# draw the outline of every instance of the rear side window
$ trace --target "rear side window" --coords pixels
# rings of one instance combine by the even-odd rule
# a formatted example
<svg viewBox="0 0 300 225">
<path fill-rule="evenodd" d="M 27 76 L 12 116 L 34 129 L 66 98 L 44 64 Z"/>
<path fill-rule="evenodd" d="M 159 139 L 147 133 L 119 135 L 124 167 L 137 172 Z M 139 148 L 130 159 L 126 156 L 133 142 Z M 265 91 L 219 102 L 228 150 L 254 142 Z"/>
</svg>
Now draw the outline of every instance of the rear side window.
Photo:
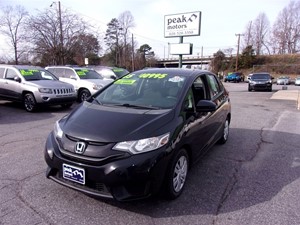
<svg viewBox="0 0 300 225">
<path fill-rule="evenodd" d="M 4 74 L 5 68 L 0 68 L 0 78 L 4 78 Z"/>
<path fill-rule="evenodd" d="M 5 76 L 5 79 L 13 80 L 16 76 L 18 76 L 16 72 L 14 70 L 10 69 L 8 69 Z"/>
</svg>

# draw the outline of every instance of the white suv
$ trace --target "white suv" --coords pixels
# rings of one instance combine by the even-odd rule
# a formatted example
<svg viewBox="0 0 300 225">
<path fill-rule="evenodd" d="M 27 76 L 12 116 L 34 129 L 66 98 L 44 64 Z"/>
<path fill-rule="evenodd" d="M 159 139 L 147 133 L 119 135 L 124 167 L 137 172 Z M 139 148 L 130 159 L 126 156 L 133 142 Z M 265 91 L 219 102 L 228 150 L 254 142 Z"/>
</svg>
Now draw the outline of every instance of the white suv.
<svg viewBox="0 0 300 225">
<path fill-rule="evenodd" d="M 31 112 L 35 111 L 39 104 L 48 105 L 60 105 L 66 108 L 70 107 L 76 100 L 76 93 L 73 85 L 59 81 L 55 76 L 43 68 L 39 67 L 19 65 L 0 65 L 0 98 L 5 100 L 22 102 L 24 106 L 27 111 Z"/>
<path fill-rule="evenodd" d="M 49 66 L 44 69 L 46 69 L 55 75 L 59 78 L 59 80 L 72 84 L 75 88 L 77 92 L 77 99 L 80 103 L 81 102 L 85 100 L 93 94 L 114 80 L 109 80 L 103 79 L 103 77 L 93 69 L 81 67 L 63 66 Z"/>
</svg>

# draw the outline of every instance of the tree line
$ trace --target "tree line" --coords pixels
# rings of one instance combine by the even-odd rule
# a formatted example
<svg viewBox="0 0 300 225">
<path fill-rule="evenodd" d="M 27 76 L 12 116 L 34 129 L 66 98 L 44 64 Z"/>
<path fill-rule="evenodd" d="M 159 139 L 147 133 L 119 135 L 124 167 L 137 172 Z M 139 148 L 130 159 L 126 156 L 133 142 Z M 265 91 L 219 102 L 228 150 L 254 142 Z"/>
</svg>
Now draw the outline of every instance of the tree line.
<svg viewBox="0 0 300 225">
<path fill-rule="evenodd" d="M 140 69 L 147 66 L 153 66 L 156 62 L 155 55 L 148 44 L 144 44 L 138 47 L 130 31 L 135 25 L 134 18 L 130 12 L 126 11 L 120 14 L 118 18 L 113 18 L 107 25 L 104 41 L 107 48 L 104 48 L 99 40 L 103 39 L 99 32 L 95 32 L 95 28 L 78 15 L 66 9 L 61 9 L 60 2 L 54 2 L 51 7 L 38 12 L 37 15 L 30 15 L 23 6 L 19 5 L 15 6 L 7 6 L 3 8 L 0 17 L 0 34 L 8 40 L 15 56 L 0 59 L 0 63 L 5 61 L 14 64 L 30 64 L 43 66 L 50 65 L 63 65 L 67 64 L 74 65 L 84 65 L 88 57 L 88 65 L 102 65 L 122 67 L 131 70 Z M 105 49 L 103 56 L 98 55 Z M 58 7 L 54 4 L 59 4 Z"/>
<path fill-rule="evenodd" d="M 290 1 L 286 7 L 281 11 L 279 13 L 273 25 L 271 25 L 266 14 L 261 12 L 255 19 L 248 22 L 244 31 L 241 35 L 242 40 L 241 43 L 241 53 L 232 57 L 233 49 L 220 50 L 215 53 L 211 64 L 212 70 L 216 73 L 220 71 L 231 70 L 231 71 L 238 70 L 248 69 L 256 65 L 260 65 L 266 63 L 268 60 L 268 55 L 286 55 L 299 54 L 300 50 L 300 1 Z M 297 68 L 292 71 L 297 73 Z M 239 65 L 236 65 L 237 61 Z"/>
</svg>

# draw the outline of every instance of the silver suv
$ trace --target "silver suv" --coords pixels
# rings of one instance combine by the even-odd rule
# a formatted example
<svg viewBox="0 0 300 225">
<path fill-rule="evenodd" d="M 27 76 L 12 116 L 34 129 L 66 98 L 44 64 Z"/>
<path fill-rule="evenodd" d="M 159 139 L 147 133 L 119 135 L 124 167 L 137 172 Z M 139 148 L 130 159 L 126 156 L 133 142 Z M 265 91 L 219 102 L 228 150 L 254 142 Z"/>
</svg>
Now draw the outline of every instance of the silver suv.
<svg viewBox="0 0 300 225">
<path fill-rule="evenodd" d="M 77 98 L 78 102 L 80 102 L 84 101 L 88 98 L 93 94 L 104 87 L 105 86 L 113 81 L 114 80 L 109 80 L 103 79 L 103 77 L 93 69 L 89 68 L 82 67 L 62 66 L 49 66 L 45 68 L 59 78 L 59 80 L 72 84 L 75 88 L 77 92 Z"/>
<path fill-rule="evenodd" d="M 19 65 L 0 65 L 0 99 L 8 100 L 13 101 L 18 101 L 23 103 L 26 110 L 32 112 L 36 110 L 39 104 L 50 105 L 61 105 L 62 107 L 69 108 L 76 100 L 76 93 L 73 85 L 59 81 L 55 76 L 43 68 L 39 67 Z"/>
</svg>

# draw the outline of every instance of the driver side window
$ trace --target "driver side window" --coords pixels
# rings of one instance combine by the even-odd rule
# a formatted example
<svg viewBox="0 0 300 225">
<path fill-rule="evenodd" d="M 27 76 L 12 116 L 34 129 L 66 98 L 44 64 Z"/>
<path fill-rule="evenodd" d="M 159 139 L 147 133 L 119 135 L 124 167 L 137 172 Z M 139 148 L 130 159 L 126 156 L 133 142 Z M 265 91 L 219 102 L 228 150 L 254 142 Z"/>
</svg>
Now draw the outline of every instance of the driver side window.
<svg viewBox="0 0 300 225">
<path fill-rule="evenodd" d="M 5 79 L 14 80 L 15 77 L 18 76 L 16 72 L 13 70 L 8 68 L 6 72 Z"/>
</svg>

